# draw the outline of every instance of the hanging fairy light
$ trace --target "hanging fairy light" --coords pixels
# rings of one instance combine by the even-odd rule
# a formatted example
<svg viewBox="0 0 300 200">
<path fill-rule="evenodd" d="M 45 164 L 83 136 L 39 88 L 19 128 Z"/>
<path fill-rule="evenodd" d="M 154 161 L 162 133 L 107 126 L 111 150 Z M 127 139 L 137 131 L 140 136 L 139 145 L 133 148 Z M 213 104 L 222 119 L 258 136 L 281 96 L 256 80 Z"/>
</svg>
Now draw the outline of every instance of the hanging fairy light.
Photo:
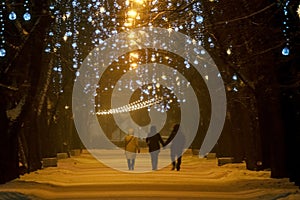
<svg viewBox="0 0 300 200">
<path fill-rule="evenodd" d="M 60 8 L 61 2 L 61 0 L 57 0 L 54 4 L 50 5 L 50 9 L 53 13 L 53 17 L 55 18 L 55 22 L 53 22 L 53 27 L 49 30 L 48 34 L 50 38 L 51 44 L 48 44 L 45 50 L 46 53 L 51 52 L 51 51 L 56 54 L 56 58 L 53 64 L 53 70 L 54 72 L 52 81 L 53 79 L 54 90 L 53 90 L 56 94 L 57 92 L 62 93 L 63 91 L 63 86 L 62 88 L 63 80 L 63 76 L 62 71 L 63 73 L 62 58 L 62 54 L 61 49 L 63 44 L 62 41 L 62 37 L 63 17 L 63 13 Z"/>
<path fill-rule="evenodd" d="M 150 107 L 154 105 L 156 105 L 162 102 L 163 101 L 163 97 L 155 97 L 157 98 L 152 98 L 148 100 L 144 101 L 140 100 L 138 100 L 129 104 L 117 108 L 113 108 L 108 110 L 100 111 L 95 114 L 99 115 L 103 115 L 116 114 L 122 113 L 129 112 L 145 108 Z"/>
<path fill-rule="evenodd" d="M 6 8 L 5 1 L 2 1 L 1 5 L 0 14 L 0 57 L 4 57 L 6 56 L 5 43 L 5 35 L 4 37 L 5 26 L 3 12 Z"/>
<path fill-rule="evenodd" d="M 15 12 L 13 11 L 12 10 L 9 14 L 9 19 L 12 21 L 16 20 L 17 16 Z"/>
<path fill-rule="evenodd" d="M 285 43 L 285 47 L 282 50 L 282 55 L 287 56 L 290 54 L 290 42 L 289 35 L 288 31 L 289 33 L 289 27 L 290 29 L 289 25 L 288 6 L 290 2 L 291 1 L 287 0 L 283 2 L 283 12 L 284 16 L 283 27 L 283 34 L 286 41 Z"/>
<path fill-rule="evenodd" d="M 78 36 L 79 32 L 77 28 L 78 28 L 78 21 L 77 19 L 79 18 L 77 10 L 76 11 L 77 5 L 77 1 L 74 0 L 72 3 L 73 13 L 73 20 L 72 18 L 73 24 L 73 32 L 72 36 L 73 38 L 72 43 L 72 47 L 74 52 L 74 56 L 72 60 L 73 60 L 73 67 L 74 69 L 78 69 L 79 67 L 79 58 L 80 52 L 79 54 L 78 40 Z"/>
<path fill-rule="evenodd" d="M 24 4 L 25 12 L 23 15 L 23 19 L 26 21 L 30 21 L 31 20 L 31 16 L 29 8 L 29 0 L 25 0 Z"/>
<path fill-rule="evenodd" d="M 104 42 L 106 38 L 114 35 L 123 30 L 128 30 L 137 27 L 141 25 L 145 26 L 147 21 L 150 21 L 149 26 L 159 26 L 169 28 L 170 32 L 175 30 L 180 31 L 185 31 L 191 34 L 195 34 L 195 30 L 204 29 L 204 16 L 201 2 L 195 2 L 192 7 L 191 12 L 192 19 L 190 23 L 185 21 L 183 24 L 181 20 L 169 22 L 168 15 L 161 15 L 162 24 L 156 24 L 156 21 L 151 19 L 161 10 L 165 10 L 179 8 L 190 2 L 189 0 L 175 3 L 169 1 L 166 3 L 156 0 L 151 2 L 143 0 L 128 0 L 123 2 L 114 0 L 110 3 L 104 0 L 81 1 L 77 0 L 66 1 L 62 0 L 55 0 L 50 4 L 49 8 L 55 20 L 48 31 L 47 42 L 44 51 L 55 55 L 53 59 L 53 72 L 54 92 L 61 91 L 64 79 L 62 71 L 65 71 L 68 63 L 73 69 L 76 76 L 80 75 L 78 71 L 86 53 L 91 49 Z M 144 84 L 154 82 L 152 91 L 147 90 L 144 94 L 141 89 L 140 99 L 149 100 L 154 95 L 159 93 L 159 87 L 157 87 L 159 80 L 153 81 L 155 77 L 148 76 L 147 69 L 139 66 L 143 63 L 142 61 L 154 63 L 162 63 L 163 58 L 171 66 L 173 62 L 171 58 L 167 57 L 165 58 L 153 52 L 146 50 L 144 54 L 140 54 L 137 52 L 132 52 L 129 56 L 129 60 L 125 59 L 119 66 L 109 69 L 114 73 L 126 73 L 131 71 L 136 73 L 141 79 L 140 79 L 138 88 L 143 88 Z M 108 85 L 105 89 L 105 91 L 115 88 L 118 90 L 133 90 L 132 81 L 124 79 L 116 85 Z M 195 41 L 202 43 L 206 42 L 212 48 L 214 47 L 213 38 L 204 38 L 203 31 L 197 31 L 195 37 Z M 184 92 L 183 87 L 186 83 L 178 79 L 172 87 L 178 87 L 181 97 L 177 97 L 180 101 L 184 101 Z M 200 61 L 195 60 L 190 63 L 185 61 L 185 69 L 191 68 L 193 63 L 196 64 Z M 63 49 L 70 49 L 65 47 L 70 46 L 72 52 L 63 51 Z M 87 61 L 88 65 L 95 68 L 94 64 Z M 162 75 L 161 79 L 167 79 L 166 75 Z M 27 7 L 30 0 L 26 0 Z M 129 68 L 122 68 L 123 64 Z M 96 78 L 99 78 L 100 74 L 96 74 Z M 162 105 L 161 110 L 166 110 Z M 119 17 L 124 15 L 124 19 Z M 177 73 L 176 69 L 173 73 Z M 100 98 L 100 94 L 96 98 Z"/>
<path fill-rule="evenodd" d="M 11 3 L 12 7 L 11 5 L 12 9 L 11 7 L 12 10 L 8 15 L 9 20 L 13 21 L 17 19 L 17 14 L 15 12 L 13 7 L 15 6 L 15 2 L 13 1 L 11 1 Z"/>
</svg>

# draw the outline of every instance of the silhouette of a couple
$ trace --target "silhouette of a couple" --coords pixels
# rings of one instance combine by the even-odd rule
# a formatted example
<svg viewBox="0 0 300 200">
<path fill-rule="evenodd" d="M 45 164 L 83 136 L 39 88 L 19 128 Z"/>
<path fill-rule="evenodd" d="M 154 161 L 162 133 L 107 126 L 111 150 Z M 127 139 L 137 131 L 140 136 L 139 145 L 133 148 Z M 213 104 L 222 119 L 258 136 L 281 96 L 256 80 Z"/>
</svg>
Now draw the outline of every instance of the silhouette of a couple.
<svg viewBox="0 0 300 200">
<path fill-rule="evenodd" d="M 161 147 L 165 147 L 171 143 L 170 148 L 170 155 L 172 163 L 172 170 L 176 170 L 179 171 L 181 166 L 182 155 L 184 150 L 185 142 L 185 138 L 183 134 L 179 128 L 179 124 L 175 124 L 177 125 L 174 125 L 173 129 L 166 142 L 164 142 L 161 136 L 157 131 L 155 126 L 151 126 L 150 131 L 146 139 L 149 148 L 149 152 L 151 156 L 152 171 L 153 170 L 157 170 L 158 162 L 158 156 L 160 152 Z"/>
<path fill-rule="evenodd" d="M 151 158 L 152 170 L 158 170 L 158 158 L 160 151 L 161 147 L 165 147 L 170 144 L 170 156 L 172 164 L 172 170 L 176 170 L 179 171 L 181 166 L 182 156 L 184 149 L 185 142 L 185 138 L 183 134 L 179 128 L 179 124 L 175 124 L 166 142 L 164 142 L 159 132 L 157 132 L 156 126 L 151 126 L 150 131 L 147 136 L 146 140 Z M 134 170 L 135 161 L 136 157 L 136 153 L 140 153 L 140 149 L 138 141 L 138 138 L 133 135 L 133 129 L 129 129 L 128 134 L 125 138 L 125 154 L 127 159 L 128 169 L 130 170 Z"/>
</svg>

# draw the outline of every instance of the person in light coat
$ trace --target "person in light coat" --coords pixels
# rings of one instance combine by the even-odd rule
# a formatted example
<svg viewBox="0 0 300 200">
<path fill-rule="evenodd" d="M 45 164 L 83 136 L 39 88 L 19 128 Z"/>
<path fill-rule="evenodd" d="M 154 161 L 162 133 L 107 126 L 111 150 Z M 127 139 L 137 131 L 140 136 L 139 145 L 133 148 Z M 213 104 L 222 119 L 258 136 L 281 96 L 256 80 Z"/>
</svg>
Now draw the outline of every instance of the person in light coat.
<svg viewBox="0 0 300 200">
<path fill-rule="evenodd" d="M 138 138 L 134 136 L 134 131 L 133 129 L 129 129 L 127 134 L 124 139 L 125 145 L 125 153 L 127 161 L 129 171 L 130 170 L 134 170 L 136 155 L 136 153 L 140 153 L 139 142 L 138 143 Z"/>
</svg>

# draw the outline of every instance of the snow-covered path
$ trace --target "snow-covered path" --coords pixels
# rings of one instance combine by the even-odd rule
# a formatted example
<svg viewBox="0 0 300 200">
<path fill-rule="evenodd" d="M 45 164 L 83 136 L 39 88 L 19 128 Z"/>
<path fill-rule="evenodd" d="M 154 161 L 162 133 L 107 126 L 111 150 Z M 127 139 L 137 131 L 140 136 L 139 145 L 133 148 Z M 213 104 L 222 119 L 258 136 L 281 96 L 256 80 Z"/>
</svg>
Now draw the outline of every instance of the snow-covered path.
<svg viewBox="0 0 300 200">
<path fill-rule="evenodd" d="M 80 156 L 59 160 L 58 167 L 49 167 L 23 176 L 6 184 L 0 186 L 0 199 L 11 199 L 7 197 L 18 199 L 26 199 L 26 197 L 33 199 L 122 199 L 203 199 L 207 200 L 214 199 L 253 199 L 269 200 L 278 199 L 285 200 L 300 199 L 299 188 L 285 179 L 271 179 L 269 171 L 254 172 L 245 169 L 245 164 L 229 164 L 222 166 L 217 166 L 217 162 L 215 159 L 211 160 L 201 159 L 187 152 L 183 157 L 182 171 L 171 171 L 169 166 L 154 172 L 140 173 L 130 173 L 118 171 L 107 167 L 94 158 L 88 153 L 84 151 Z M 113 160 L 116 162 L 125 162 L 125 159 Z M 14 193 L 18 192 L 22 194 Z"/>
</svg>

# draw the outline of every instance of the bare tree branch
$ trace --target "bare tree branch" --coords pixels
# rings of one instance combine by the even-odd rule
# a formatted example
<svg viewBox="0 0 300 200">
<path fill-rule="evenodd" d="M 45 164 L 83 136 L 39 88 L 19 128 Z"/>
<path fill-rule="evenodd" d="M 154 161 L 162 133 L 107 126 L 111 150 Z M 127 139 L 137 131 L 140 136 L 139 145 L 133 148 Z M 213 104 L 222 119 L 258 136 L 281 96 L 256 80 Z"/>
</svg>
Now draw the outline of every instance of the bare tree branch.
<svg viewBox="0 0 300 200">
<path fill-rule="evenodd" d="M 248 15 L 244 16 L 229 20 L 217 22 L 213 24 L 207 24 L 206 27 L 210 27 L 213 26 L 226 24 L 242 20 L 252 17 L 265 11 L 269 9 L 275 5 L 277 4 L 275 3 L 271 3 L 271 4 L 262 9 L 252 13 Z"/>
<path fill-rule="evenodd" d="M 4 84 L 0 83 L 0 87 L 1 87 L 11 90 L 16 91 L 20 90 L 17 88 L 12 86 L 8 86 Z"/>
</svg>

